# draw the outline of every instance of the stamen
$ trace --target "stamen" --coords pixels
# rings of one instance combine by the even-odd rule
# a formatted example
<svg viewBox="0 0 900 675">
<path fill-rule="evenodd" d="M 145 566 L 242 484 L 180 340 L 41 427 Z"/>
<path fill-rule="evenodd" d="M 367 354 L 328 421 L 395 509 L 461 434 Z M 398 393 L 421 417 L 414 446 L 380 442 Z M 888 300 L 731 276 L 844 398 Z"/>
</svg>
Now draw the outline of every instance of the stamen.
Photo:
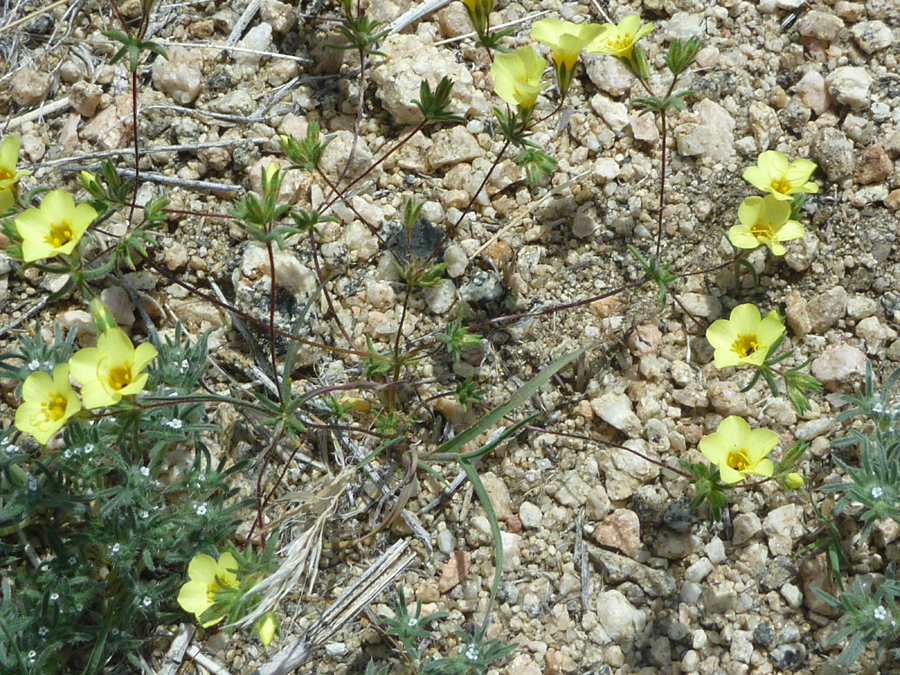
<svg viewBox="0 0 900 675">
<path fill-rule="evenodd" d="M 738 334 L 737 340 L 732 344 L 732 348 L 740 357 L 745 358 L 754 353 L 759 347 L 759 343 L 757 337 L 752 333 L 744 335 Z"/>
</svg>

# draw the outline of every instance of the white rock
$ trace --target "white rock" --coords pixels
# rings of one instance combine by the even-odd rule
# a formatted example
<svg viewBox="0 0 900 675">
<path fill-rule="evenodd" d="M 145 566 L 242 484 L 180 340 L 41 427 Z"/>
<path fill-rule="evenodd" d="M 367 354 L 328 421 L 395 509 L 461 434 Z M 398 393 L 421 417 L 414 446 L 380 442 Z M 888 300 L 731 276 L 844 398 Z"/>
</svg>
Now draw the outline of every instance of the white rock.
<svg viewBox="0 0 900 675">
<path fill-rule="evenodd" d="M 762 524 L 758 516 L 753 513 L 743 513 L 733 518 L 733 536 L 732 541 L 734 546 L 738 546 L 749 541 L 762 530 Z"/>
<path fill-rule="evenodd" d="M 599 228 L 595 210 L 592 207 L 587 209 L 579 209 L 574 216 L 572 224 L 572 234 L 579 239 L 585 239 L 593 236 Z"/>
<path fill-rule="evenodd" d="M 721 564 L 726 558 L 726 554 L 723 541 L 717 536 L 711 539 L 704 549 L 710 561 L 715 564 Z"/>
<path fill-rule="evenodd" d="M 583 54 L 586 73 L 593 84 L 603 91 L 615 97 L 621 96 L 631 89 L 634 79 L 628 71 L 617 59 L 604 55 Z"/>
<path fill-rule="evenodd" d="M 796 437 L 801 440 L 808 441 L 812 441 L 813 439 L 828 433 L 835 427 L 835 420 L 832 418 L 824 417 L 804 422 L 798 425 L 795 432 Z"/>
<path fill-rule="evenodd" d="M 237 89 L 237 90 L 227 93 L 210 102 L 209 107 L 215 112 L 232 115 L 246 116 L 252 113 L 254 106 L 254 102 L 251 96 L 244 89 Z"/>
<path fill-rule="evenodd" d="M 501 534 L 502 548 L 504 557 L 503 564 L 503 571 L 508 572 L 517 570 L 521 567 L 520 546 L 522 538 L 521 535 L 503 531 Z"/>
<path fill-rule="evenodd" d="M 629 117 L 632 132 L 636 140 L 650 143 L 654 143 L 659 139 L 660 135 L 655 116 L 651 114 L 641 115 L 636 112 L 632 112 Z"/>
<path fill-rule="evenodd" d="M 351 152 L 354 147 L 354 133 L 347 130 L 340 130 L 331 135 L 331 140 L 322 155 L 320 167 L 332 180 L 336 180 L 343 172 Z M 364 138 L 357 138 L 352 160 L 346 174 L 345 179 L 354 179 L 361 175 L 373 164 L 373 154 Z M 373 179 L 380 175 L 381 166 L 373 174 Z"/>
<path fill-rule="evenodd" d="M 702 593 L 702 587 L 695 582 L 685 581 L 682 586 L 681 595 L 681 601 L 690 606 L 695 605 L 698 601 Z"/>
<path fill-rule="evenodd" d="M 836 390 L 844 386 L 849 386 L 854 375 L 861 376 L 865 373 L 866 358 L 864 353 L 855 347 L 848 345 L 831 345 L 825 349 L 822 355 L 815 359 L 810 366 L 810 373 L 829 389 Z"/>
<path fill-rule="evenodd" d="M 259 64 L 263 56 L 253 52 L 271 52 L 273 28 L 270 24 L 263 22 L 249 30 L 236 46 L 248 51 L 234 51 L 233 56 L 236 66 L 236 72 L 245 76 L 255 74 L 258 70 Z"/>
<path fill-rule="evenodd" d="M 801 102 L 818 115 L 822 114 L 828 108 L 828 98 L 825 85 L 825 80 L 820 73 L 814 70 L 809 70 L 796 85 L 795 90 Z"/>
<path fill-rule="evenodd" d="M 733 130 L 736 123 L 726 109 L 712 101 L 704 98 L 695 108 L 697 121 L 680 125 L 674 130 L 679 154 L 690 156 L 704 155 L 714 161 L 723 161 L 734 155 L 734 141 Z"/>
<path fill-rule="evenodd" d="M 541 525 L 543 517 L 542 510 L 531 502 L 525 501 L 520 506 L 518 515 L 523 525 L 526 529 L 539 529 Z"/>
<path fill-rule="evenodd" d="M 433 169 L 439 169 L 465 162 L 469 162 L 482 156 L 483 152 L 474 136 L 465 127 L 458 125 L 446 129 L 442 129 L 432 136 L 433 144 L 426 154 L 427 161 Z"/>
<path fill-rule="evenodd" d="M 773 510 L 767 514 L 763 523 L 763 529 L 768 538 L 769 549 L 773 556 L 782 555 L 790 555 L 795 541 L 805 533 L 801 520 L 801 513 L 799 507 L 795 504 L 789 504 Z"/>
<path fill-rule="evenodd" d="M 619 131 L 629 124 L 628 108 L 622 103 L 613 101 L 602 94 L 596 94 L 591 99 L 591 106 L 596 113 L 601 116 L 608 126 L 615 131 Z"/>
<path fill-rule="evenodd" d="M 457 294 L 457 290 L 453 281 L 449 279 L 444 279 L 438 285 L 424 289 L 424 297 L 430 311 L 435 314 L 441 315 L 450 310 L 456 300 Z"/>
<path fill-rule="evenodd" d="M 713 564 L 709 559 L 704 557 L 699 560 L 685 570 L 684 577 L 687 581 L 691 581 L 699 584 L 713 569 Z"/>
<path fill-rule="evenodd" d="M 72 85 L 69 95 L 70 101 L 74 110 L 85 117 L 92 117 L 95 113 L 101 101 L 103 93 L 103 89 L 99 85 L 83 81 L 79 81 Z"/>
<path fill-rule="evenodd" d="M 869 54 L 888 48 L 894 43 L 894 37 L 891 28 L 881 21 L 866 21 L 855 24 L 851 32 L 862 50 Z"/>
<path fill-rule="evenodd" d="M 457 278 L 465 273 L 469 260 L 465 251 L 457 242 L 451 242 L 446 247 L 444 253 L 444 261 L 447 265 L 447 274 L 452 278 Z"/>
<path fill-rule="evenodd" d="M 701 14 L 696 14 L 685 12 L 678 12 L 673 14 L 666 27 L 666 34 L 671 38 L 686 41 L 693 37 L 704 37 L 706 26 L 706 18 Z"/>
<path fill-rule="evenodd" d="M 610 590 L 599 593 L 596 600 L 597 606 L 597 618 L 600 624 L 609 637 L 615 642 L 620 642 L 633 638 L 637 631 L 643 630 L 646 620 L 644 613 L 633 606 L 621 592 L 616 590 Z"/>
<path fill-rule="evenodd" d="M 487 472 L 481 475 L 481 479 L 485 489 L 489 497 L 497 519 L 501 521 L 506 521 L 512 514 L 510 502 L 510 493 L 502 478 L 491 472 Z"/>
<path fill-rule="evenodd" d="M 730 654 L 733 660 L 743 663 L 749 664 L 753 653 L 753 646 L 751 642 L 752 633 L 750 631 L 736 630 L 733 632 L 730 650 Z"/>
<path fill-rule="evenodd" d="M 592 176 L 599 184 L 604 184 L 613 180 L 619 175 L 620 169 L 619 163 L 615 159 L 608 157 L 601 157 L 594 161 L 592 168 Z"/>
<path fill-rule="evenodd" d="M 836 69 L 825 78 L 826 84 L 829 94 L 839 102 L 855 110 L 866 108 L 869 103 L 869 89 L 873 80 L 865 68 L 853 66 L 843 66 Z"/>
<path fill-rule="evenodd" d="M 606 422 L 617 429 L 624 431 L 637 431 L 640 426 L 640 421 L 631 408 L 631 402 L 627 395 L 610 392 L 591 401 L 591 406 L 594 412 Z"/>
<path fill-rule="evenodd" d="M 780 592 L 787 602 L 790 607 L 794 609 L 798 609 L 802 605 L 803 595 L 800 588 L 790 583 L 786 583 L 781 587 Z"/>
<path fill-rule="evenodd" d="M 482 93 L 475 88 L 472 76 L 465 64 L 458 63 L 451 51 L 436 48 L 427 38 L 418 35 L 396 34 L 386 38 L 379 49 L 388 56 L 374 59 L 375 65 L 370 74 L 377 87 L 377 94 L 384 106 L 400 124 L 414 124 L 421 121 L 421 113 L 412 101 L 420 98 L 421 80 L 427 80 L 433 92 L 442 78 L 446 76 L 454 81 L 449 109 L 454 113 L 476 117 L 490 117 L 490 106 Z"/>
<path fill-rule="evenodd" d="M 819 40 L 828 41 L 832 41 L 837 37 L 844 25 L 843 20 L 832 13 L 813 10 L 805 13 L 797 22 L 797 29 L 800 34 L 806 37 L 813 37 Z"/>
<path fill-rule="evenodd" d="M 202 83 L 202 74 L 199 64 L 199 58 L 186 49 L 179 47 L 173 47 L 168 50 L 168 59 L 160 58 L 155 60 L 152 69 L 152 82 L 154 87 L 171 98 L 177 105 L 186 105 L 192 103 L 199 95 Z"/>
<path fill-rule="evenodd" d="M 710 295 L 694 293 L 684 293 L 680 297 L 685 309 L 695 316 L 703 318 L 709 318 L 721 316 L 722 308 L 720 301 L 715 297 Z"/>
<path fill-rule="evenodd" d="M 371 281 L 366 284 L 366 298 L 367 302 L 377 309 L 382 310 L 390 308 L 396 299 L 394 290 L 390 285 L 382 281 Z"/>
<path fill-rule="evenodd" d="M 8 85 L 11 98 L 18 106 L 27 107 L 37 104 L 49 93 L 51 83 L 51 75 L 28 68 L 23 68 L 13 75 Z"/>
<path fill-rule="evenodd" d="M 277 32 L 282 34 L 286 34 L 293 28 L 297 21 L 297 17 L 295 9 L 289 5 L 278 0 L 262 0 L 260 8 L 260 12 L 261 18 Z"/>
<path fill-rule="evenodd" d="M 133 304 L 130 297 L 125 289 L 119 286 L 114 286 L 104 289 L 101 293 L 100 298 L 106 305 L 119 325 L 130 326 L 134 324 L 135 318 L 133 310 Z"/>
</svg>

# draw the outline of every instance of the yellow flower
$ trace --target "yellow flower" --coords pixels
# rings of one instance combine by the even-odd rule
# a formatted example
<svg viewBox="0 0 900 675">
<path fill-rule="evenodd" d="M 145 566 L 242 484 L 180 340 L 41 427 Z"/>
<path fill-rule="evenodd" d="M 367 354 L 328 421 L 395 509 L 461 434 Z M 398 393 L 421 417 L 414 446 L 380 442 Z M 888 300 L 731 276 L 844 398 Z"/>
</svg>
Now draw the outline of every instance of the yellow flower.
<svg viewBox="0 0 900 675">
<path fill-rule="evenodd" d="M 715 350 L 714 358 L 716 367 L 720 369 L 744 364 L 762 366 L 771 346 L 785 329 L 774 310 L 762 319 L 758 309 L 753 304 L 742 304 L 733 309 L 728 320 L 721 319 L 716 321 L 707 329 L 706 337 Z"/>
<path fill-rule="evenodd" d="M 50 438 L 65 425 L 66 421 L 81 409 L 81 404 L 69 381 L 69 367 L 66 363 L 55 366 L 52 379 L 47 373 L 36 371 L 29 375 L 23 384 L 23 402 L 15 412 L 15 425 L 19 430 L 31 434 L 41 445 L 46 445 Z"/>
<path fill-rule="evenodd" d="M 264 646 L 268 646 L 271 642 L 278 628 L 278 622 L 273 612 L 267 612 L 259 621 L 257 627 L 257 631 L 261 641 Z"/>
<path fill-rule="evenodd" d="M 604 30 L 599 24 L 585 23 L 577 24 L 552 18 L 547 18 L 534 23 L 531 35 L 533 39 L 551 48 L 560 93 L 564 96 L 570 86 L 574 69 L 581 50 L 593 41 Z"/>
<path fill-rule="evenodd" d="M 506 102 L 522 109 L 530 109 L 534 107 L 538 94 L 547 84 L 540 81 L 547 63 L 530 47 L 521 47 L 513 53 L 505 54 L 497 54 L 491 69 L 495 92 Z"/>
<path fill-rule="evenodd" d="M 97 218 L 97 213 L 93 207 L 83 203 L 76 206 L 71 195 L 63 190 L 54 190 L 45 196 L 39 209 L 28 209 L 15 219 L 15 225 L 23 240 L 22 245 L 23 258 L 27 263 L 61 254 L 70 255 L 88 227 Z"/>
<path fill-rule="evenodd" d="M 19 137 L 11 136 L 4 139 L 0 148 L 0 213 L 7 212 L 15 203 L 17 181 L 22 177 L 30 174 L 30 171 L 17 171 L 16 166 L 21 142 Z"/>
<path fill-rule="evenodd" d="M 804 159 L 798 159 L 789 163 L 785 155 L 776 151 L 767 151 L 760 154 L 757 165 L 746 169 L 742 177 L 754 186 L 780 200 L 791 200 L 793 195 L 799 193 L 817 193 L 820 188 L 814 183 L 808 181 L 817 166 L 814 162 Z"/>
<path fill-rule="evenodd" d="M 605 24 L 601 27 L 603 31 L 587 49 L 588 53 L 603 54 L 609 54 L 621 59 L 630 59 L 636 42 L 653 30 L 653 24 L 651 23 L 641 25 L 641 18 L 635 14 L 624 18 L 617 26 L 613 24 Z"/>
<path fill-rule="evenodd" d="M 220 556 L 218 562 L 210 556 L 204 554 L 200 554 L 193 557 L 189 564 L 188 575 L 190 580 L 181 587 L 177 600 L 180 606 L 186 611 L 194 614 L 199 621 L 205 611 L 212 607 L 216 593 L 220 591 L 225 587 L 240 588 L 235 572 L 238 568 L 238 564 L 231 553 L 227 552 Z M 221 616 L 202 623 L 204 628 L 215 624 L 222 620 Z"/>
<path fill-rule="evenodd" d="M 119 401 L 123 396 L 137 394 L 142 390 L 148 378 L 148 374 L 140 372 L 157 356 L 157 349 L 149 343 L 144 343 L 135 348 L 130 340 L 120 328 L 114 327 L 105 332 L 98 337 L 97 347 L 82 349 L 72 356 L 69 362 L 73 376 L 82 384 L 81 393 L 85 408 L 90 409 L 112 405 Z"/>
<path fill-rule="evenodd" d="M 701 451 L 711 464 L 718 466 L 721 478 L 725 482 L 731 484 L 740 482 L 747 474 L 771 478 L 774 470 L 774 464 L 767 456 L 780 440 L 777 434 L 767 429 L 751 430 L 745 419 L 731 415 L 720 423 L 716 432 L 702 439 L 698 445 Z"/>
<path fill-rule="evenodd" d="M 739 207 L 738 216 L 741 224 L 730 228 L 728 238 L 737 247 L 743 249 L 753 249 L 761 245 L 767 246 L 775 256 L 785 255 L 785 249 L 779 242 L 800 238 L 806 233 L 802 223 L 790 219 L 791 211 L 790 203 L 770 195 L 763 197 L 756 196 L 745 199 Z"/>
<path fill-rule="evenodd" d="M 791 489 L 800 489 L 804 485 L 805 481 L 802 475 L 796 472 L 792 472 L 785 475 L 784 482 L 787 487 Z"/>
</svg>

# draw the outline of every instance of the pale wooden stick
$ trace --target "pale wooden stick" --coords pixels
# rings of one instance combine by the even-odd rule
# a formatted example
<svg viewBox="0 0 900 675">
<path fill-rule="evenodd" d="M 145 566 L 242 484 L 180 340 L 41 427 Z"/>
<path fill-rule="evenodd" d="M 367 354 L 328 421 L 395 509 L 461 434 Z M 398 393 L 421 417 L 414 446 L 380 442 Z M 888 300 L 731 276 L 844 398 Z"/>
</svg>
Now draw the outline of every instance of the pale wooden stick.
<svg viewBox="0 0 900 675">
<path fill-rule="evenodd" d="M 313 650 L 322 645 L 384 591 L 415 560 L 415 553 L 409 550 L 408 540 L 400 540 L 392 546 L 333 604 L 315 621 L 305 633 L 279 652 L 275 657 L 255 671 L 253 675 L 287 675 L 302 665 L 310 656 Z"/>
</svg>

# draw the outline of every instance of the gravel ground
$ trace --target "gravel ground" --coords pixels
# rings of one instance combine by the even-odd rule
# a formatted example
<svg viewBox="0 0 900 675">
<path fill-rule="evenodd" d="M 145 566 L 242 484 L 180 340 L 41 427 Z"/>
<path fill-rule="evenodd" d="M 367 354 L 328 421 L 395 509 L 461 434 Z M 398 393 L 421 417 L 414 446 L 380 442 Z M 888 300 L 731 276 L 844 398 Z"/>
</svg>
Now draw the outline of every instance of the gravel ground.
<svg viewBox="0 0 900 675">
<path fill-rule="evenodd" d="M 870 651 L 849 671 L 833 665 L 839 649 L 827 646 L 839 623 L 812 588 L 831 589 L 824 555 L 795 555 L 819 530 L 806 493 L 786 494 L 774 484 L 734 492 L 728 527 L 688 513 L 689 486 L 683 478 L 626 452 L 571 436 L 616 441 L 674 467 L 678 459 L 700 460 L 697 442 L 728 415 L 740 415 L 781 435 L 776 456 L 799 438 L 812 443 L 801 469 L 813 487 L 843 479 L 832 463 L 830 442 L 854 424 L 835 422 L 844 394 L 860 384 L 868 357 L 881 380 L 900 362 L 900 252 L 895 250 L 900 204 L 900 11 L 896 0 L 857 2 L 646 0 L 642 3 L 599 3 L 614 20 L 636 12 L 657 27 L 642 43 L 655 73 L 670 39 L 700 36 L 705 45 L 683 85 L 697 92 L 682 112 L 671 115 L 662 256 L 679 275 L 717 266 L 731 255 L 721 231 L 735 224 L 738 204 L 755 191 L 739 177 L 764 149 L 814 160 L 819 191 L 804 206 L 807 234 L 777 260 L 759 249 L 749 256 L 761 283 L 736 294 L 728 269 L 679 278 L 662 312 L 653 285 L 574 308 L 492 325 L 481 351 L 458 362 L 425 360 L 410 376 L 421 383 L 407 392 L 409 408 L 446 389 L 446 377 L 473 375 L 495 405 L 554 359 L 586 343 L 596 343 L 584 360 L 547 384 L 518 414 L 542 410 L 546 432 L 523 432 L 478 465 L 503 528 L 506 568 L 489 635 L 520 646 L 498 673 L 797 674 L 900 673 Z M 209 293 L 213 282 L 245 312 L 267 312 L 259 285 L 268 264 L 224 215 L 242 188 L 258 187 L 261 167 L 282 159 L 277 134 L 303 136 L 313 120 L 334 136 L 321 165 L 329 179 L 347 185 L 414 127 L 420 79 L 454 78 L 454 110 L 467 118 L 458 128 L 427 128 L 353 188 L 318 242 L 319 263 L 336 272 L 328 288 L 355 348 L 387 350 L 397 336 L 404 290 L 385 247 L 410 255 L 434 245 L 459 219 L 501 149 L 486 54 L 474 47 L 462 3 L 455 2 L 387 40 L 366 68 L 365 105 L 354 147 L 360 65 L 352 54 L 322 47 L 339 39 L 331 4 L 264 1 L 237 46 L 282 56 L 221 50 L 245 9 L 246 2 L 161 3 L 151 30 L 170 52 L 140 70 L 141 171 L 220 186 L 202 190 L 145 182 L 139 201 L 166 194 L 175 209 L 206 215 L 172 214 L 158 257 L 177 279 Z M 657 229 L 661 154 L 658 125 L 632 111 L 630 97 L 641 93 L 622 67 L 607 56 L 588 56 L 566 103 L 572 110 L 561 130 L 555 116 L 538 128 L 533 139 L 560 161 L 551 181 L 531 191 L 512 162 L 505 158 L 441 252 L 448 271 L 441 286 L 413 295 L 403 327 L 403 340 L 426 338 L 463 313 L 470 324 L 592 298 L 642 277 L 627 244 L 652 253 Z M 0 108 L 9 132 L 23 136 L 23 162 L 35 171 L 23 184 L 75 184 L 68 166 L 93 167 L 89 153 L 111 152 L 122 167 L 132 166 L 129 80 L 123 64 L 108 65 L 114 48 L 100 33 L 114 26 L 105 2 L 63 2 L 0 36 L 4 56 Z M 249 673 L 307 627 L 392 542 L 408 536 L 418 558 L 402 578 L 407 599 L 447 613 L 432 652 L 448 655 L 458 643 L 453 631 L 476 624 L 487 608 L 494 563 L 490 529 L 481 507 L 464 490 L 417 520 L 432 537 L 429 549 L 400 522 L 361 546 L 338 552 L 325 548 L 314 591 L 285 603 L 285 635 L 267 649 L 240 634 L 215 639 L 204 652 L 234 673 Z M 812 372 L 826 385 L 803 416 L 759 386 L 743 394 L 749 372 L 715 369 L 704 328 L 743 301 L 786 315 L 793 364 L 812 357 Z M 123 278 L 147 297 L 152 319 L 166 329 L 178 318 L 193 333 L 212 330 L 212 358 L 236 379 L 252 382 L 253 353 L 227 313 L 146 266 Z M 885 521 L 864 541 L 853 519 L 838 519 L 851 563 L 850 581 L 877 582 L 889 562 L 900 560 L 900 527 Z M 302 673 L 350 673 L 389 653 L 369 619 L 351 622 Z M 3 257 L 0 326 L 25 318 L 56 283 Z M 288 325 L 316 288 L 315 259 L 305 240 L 276 262 L 286 300 L 278 319 Z M 538 11 L 569 20 L 604 21 L 593 5 L 529 0 L 499 5 L 494 22 L 520 21 L 509 45 L 529 45 L 529 21 Z M 472 423 L 477 413 L 439 397 L 419 407 L 415 441 L 429 446 Z M 301 349 L 298 387 L 359 379 L 358 359 Z M 328 524 L 326 541 L 346 541 L 376 528 L 364 489 Z M 266 442 L 231 410 L 218 410 L 220 453 L 259 453 Z M 316 447 L 308 449 L 309 460 L 290 466 L 286 491 L 319 490 L 329 480 Z M 329 194 L 323 181 L 291 173 L 283 193 L 300 208 L 317 208 Z M 322 297 L 305 322 L 304 337 L 346 346 Z M 85 305 L 71 297 L 34 315 L 67 327 L 91 322 Z M 425 202 L 429 224 L 408 244 L 395 233 L 409 197 Z M 416 513 L 440 494 L 438 481 L 421 473 L 407 510 Z M 142 329 L 116 280 L 104 292 L 123 322 Z M 409 0 L 369 2 L 370 16 L 389 23 L 409 8 Z M 536 118 L 551 114 L 559 100 L 552 87 L 539 100 Z M 39 7 L 25 2 L 10 21 Z M 137 1 L 122 8 L 136 17 Z M 811 492 L 824 509 L 831 501 Z"/>
</svg>

